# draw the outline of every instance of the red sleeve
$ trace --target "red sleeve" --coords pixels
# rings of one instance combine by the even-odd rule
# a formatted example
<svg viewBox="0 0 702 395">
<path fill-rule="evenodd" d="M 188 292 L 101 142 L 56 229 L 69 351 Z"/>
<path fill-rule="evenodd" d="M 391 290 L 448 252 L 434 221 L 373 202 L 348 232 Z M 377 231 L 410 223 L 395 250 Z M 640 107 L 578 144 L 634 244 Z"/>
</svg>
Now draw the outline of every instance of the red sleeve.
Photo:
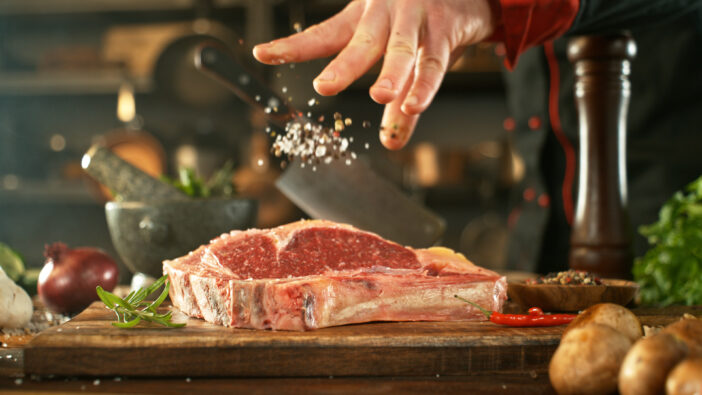
<svg viewBox="0 0 702 395">
<path fill-rule="evenodd" d="M 496 14 L 496 19 L 498 24 L 494 33 L 489 40 L 502 42 L 505 46 L 506 54 L 505 63 L 508 69 L 512 69 L 516 63 L 518 56 L 529 48 L 563 35 L 571 26 L 577 14 L 580 4 L 580 0 L 493 0 L 493 10 Z"/>
</svg>

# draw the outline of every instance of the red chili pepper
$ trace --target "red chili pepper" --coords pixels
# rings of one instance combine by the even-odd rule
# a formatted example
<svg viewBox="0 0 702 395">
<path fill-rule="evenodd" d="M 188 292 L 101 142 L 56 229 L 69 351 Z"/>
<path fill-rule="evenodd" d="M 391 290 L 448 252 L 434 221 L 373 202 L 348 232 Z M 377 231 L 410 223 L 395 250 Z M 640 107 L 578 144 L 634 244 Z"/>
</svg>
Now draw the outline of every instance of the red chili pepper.
<svg viewBox="0 0 702 395">
<path fill-rule="evenodd" d="M 529 315 L 519 314 L 505 314 L 498 312 L 491 312 L 487 310 L 475 303 L 467 300 L 457 295 L 453 295 L 457 298 L 477 308 L 493 323 L 515 327 L 539 327 L 563 325 L 571 322 L 578 315 L 574 314 L 544 314 L 541 308 L 535 307 L 529 308 Z"/>
</svg>

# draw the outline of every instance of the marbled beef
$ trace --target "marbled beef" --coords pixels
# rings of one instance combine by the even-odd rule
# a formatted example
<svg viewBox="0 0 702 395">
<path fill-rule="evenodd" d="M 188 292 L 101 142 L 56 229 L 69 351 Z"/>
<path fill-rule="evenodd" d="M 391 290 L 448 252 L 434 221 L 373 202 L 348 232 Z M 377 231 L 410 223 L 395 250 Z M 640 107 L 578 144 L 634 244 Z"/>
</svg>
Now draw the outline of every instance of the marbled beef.
<svg viewBox="0 0 702 395">
<path fill-rule="evenodd" d="M 345 324 L 375 321 L 416 321 L 483 320 L 484 316 L 469 305 L 454 298 L 455 293 L 492 310 L 500 310 L 506 298 L 506 283 L 504 278 L 493 272 L 474 265 L 461 255 L 445 248 L 410 249 L 351 226 L 325 221 L 300 221 L 267 230 L 252 229 L 225 234 L 185 256 L 164 262 L 163 267 L 171 282 L 170 296 L 174 306 L 189 315 L 225 326 L 282 330 L 306 330 Z"/>
</svg>

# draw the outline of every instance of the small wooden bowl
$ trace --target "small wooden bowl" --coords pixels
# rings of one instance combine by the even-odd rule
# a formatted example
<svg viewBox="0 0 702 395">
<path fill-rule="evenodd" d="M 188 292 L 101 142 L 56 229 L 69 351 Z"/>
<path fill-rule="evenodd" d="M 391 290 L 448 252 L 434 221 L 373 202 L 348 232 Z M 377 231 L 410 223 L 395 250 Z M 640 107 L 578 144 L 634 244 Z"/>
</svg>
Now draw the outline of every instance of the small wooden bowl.
<svg viewBox="0 0 702 395">
<path fill-rule="evenodd" d="M 511 300 L 525 308 L 539 307 L 545 311 L 579 311 L 598 303 L 611 303 L 626 305 L 634 298 L 639 288 L 638 284 L 630 281 L 615 279 L 602 279 L 603 285 L 570 285 L 548 284 L 527 284 L 523 282 L 509 282 L 508 287 L 508 295 Z"/>
</svg>

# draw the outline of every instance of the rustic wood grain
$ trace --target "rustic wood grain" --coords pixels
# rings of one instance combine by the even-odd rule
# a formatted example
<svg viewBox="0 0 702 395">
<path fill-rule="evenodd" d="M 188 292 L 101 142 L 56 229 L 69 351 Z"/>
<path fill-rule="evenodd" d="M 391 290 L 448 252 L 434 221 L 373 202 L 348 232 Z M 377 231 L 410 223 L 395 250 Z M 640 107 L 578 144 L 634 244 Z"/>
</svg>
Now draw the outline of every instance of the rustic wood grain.
<svg viewBox="0 0 702 395">
<path fill-rule="evenodd" d="M 52 375 L 94 375 L 224 377 L 399 376 L 460 376 L 505 371 L 544 373 L 564 327 L 536 328 L 509 328 L 486 322 L 407 322 L 359 324 L 302 332 L 269 331 L 225 328 L 197 319 L 187 319 L 187 326 L 178 330 L 152 326 L 142 326 L 131 329 L 120 329 L 110 326 L 115 316 L 100 303 L 95 303 L 71 321 L 43 332 L 33 339 L 24 350 L 25 370 L 27 374 Z M 642 317 L 643 324 L 662 325 L 672 322 L 685 312 L 702 313 L 698 310 L 686 308 L 670 314 L 649 310 Z"/>
<path fill-rule="evenodd" d="M 501 374 L 485 376 L 453 377 L 392 378 L 338 378 L 334 377 L 314 378 L 241 379 L 219 378 L 155 378 L 103 377 L 99 379 L 91 378 L 51 379 L 38 379 L 27 378 L 18 384 L 12 379 L 0 378 L 0 392 L 6 390 L 15 393 L 43 394 L 90 393 L 131 394 L 182 394 L 195 393 L 212 395 L 217 394 L 326 394 L 401 394 L 405 395 L 420 394 L 506 394 L 513 395 L 540 394 L 555 394 L 546 374 Z"/>
<path fill-rule="evenodd" d="M 166 376 L 218 376 L 241 377 L 279 376 L 284 377 L 315 376 L 411 376 L 460 375 L 507 370 L 543 370 L 558 342 L 562 328 L 506 328 L 487 322 L 425 322 L 375 323 L 328 328 L 306 332 L 267 331 L 225 328 L 196 319 L 187 319 L 187 326 L 178 330 L 146 325 L 126 330 L 112 327 L 113 314 L 99 303 L 95 303 L 71 321 L 41 333 L 25 347 L 25 370 L 27 374 Z"/>
</svg>

